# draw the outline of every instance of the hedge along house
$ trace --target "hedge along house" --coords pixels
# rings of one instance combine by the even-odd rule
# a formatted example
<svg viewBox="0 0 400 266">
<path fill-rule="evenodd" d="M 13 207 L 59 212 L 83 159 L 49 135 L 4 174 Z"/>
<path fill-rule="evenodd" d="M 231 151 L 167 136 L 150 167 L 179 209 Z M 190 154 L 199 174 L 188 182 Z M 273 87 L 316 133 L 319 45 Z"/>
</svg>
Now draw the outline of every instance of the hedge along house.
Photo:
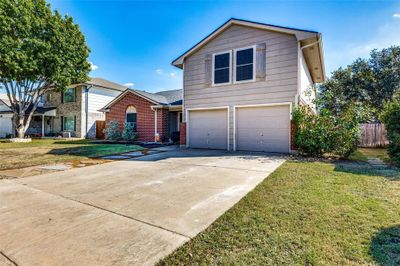
<svg viewBox="0 0 400 266">
<path fill-rule="evenodd" d="M 105 112 L 106 126 L 112 121 L 117 121 L 122 132 L 125 123 L 132 123 L 136 129 L 138 136 L 138 141 L 145 142 L 170 142 L 175 136 L 179 136 L 179 129 L 182 118 L 182 90 L 175 90 L 163 91 L 155 93 L 151 93 L 139 90 L 127 89 L 99 111 Z"/>
</svg>

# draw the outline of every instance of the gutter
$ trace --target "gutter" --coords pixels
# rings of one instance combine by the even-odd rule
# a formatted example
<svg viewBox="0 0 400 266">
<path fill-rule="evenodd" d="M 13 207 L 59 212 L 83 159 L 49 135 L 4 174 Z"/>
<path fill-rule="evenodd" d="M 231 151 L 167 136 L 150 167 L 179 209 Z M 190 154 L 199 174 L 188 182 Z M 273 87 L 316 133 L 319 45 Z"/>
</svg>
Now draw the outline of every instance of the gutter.
<svg viewBox="0 0 400 266">
<path fill-rule="evenodd" d="M 88 97 L 89 89 L 93 87 L 93 85 L 89 85 L 91 86 L 85 86 L 85 117 L 86 115 L 85 120 L 85 138 L 88 138 L 88 103 L 89 105 L 88 101 Z"/>
</svg>

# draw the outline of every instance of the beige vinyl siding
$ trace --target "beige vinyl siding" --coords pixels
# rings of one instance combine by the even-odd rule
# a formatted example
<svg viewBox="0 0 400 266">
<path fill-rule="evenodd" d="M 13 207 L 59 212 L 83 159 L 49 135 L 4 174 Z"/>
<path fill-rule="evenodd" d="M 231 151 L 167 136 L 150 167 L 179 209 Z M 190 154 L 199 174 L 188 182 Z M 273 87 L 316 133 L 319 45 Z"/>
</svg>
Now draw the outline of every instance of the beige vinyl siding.
<svg viewBox="0 0 400 266">
<path fill-rule="evenodd" d="M 229 106 L 230 117 L 233 117 L 233 105 L 246 105 L 263 104 L 285 102 L 294 102 L 297 91 L 298 83 L 298 44 L 295 36 L 276 32 L 257 29 L 234 25 L 229 28 L 193 54 L 185 59 L 184 72 L 184 107 L 189 108 Z M 205 59 L 206 55 L 254 45 L 259 43 L 266 43 L 266 77 L 265 81 L 248 82 L 237 84 L 229 84 L 227 85 L 206 87 Z M 233 119 L 230 119 L 230 138 L 229 142 L 232 146 L 233 140 Z"/>
</svg>

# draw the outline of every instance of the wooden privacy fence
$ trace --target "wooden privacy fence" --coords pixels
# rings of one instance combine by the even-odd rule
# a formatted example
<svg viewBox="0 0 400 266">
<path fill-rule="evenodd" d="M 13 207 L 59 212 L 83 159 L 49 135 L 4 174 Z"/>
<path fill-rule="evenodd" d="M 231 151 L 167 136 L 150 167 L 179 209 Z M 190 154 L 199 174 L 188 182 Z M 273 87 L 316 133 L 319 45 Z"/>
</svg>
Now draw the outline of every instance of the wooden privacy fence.
<svg viewBox="0 0 400 266">
<path fill-rule="evenodd" d="M 373 123 L 369 124 L 362 124 L 360 125 L 361 129 L 361 134 L 359 143 L 358 147 L 384 147 L 388 145 L 388 141 L 386 133 L 386 130 L 383 124 L 377 123 Z"/>
<path fill-rule="evenodd" d="M 104 131 L 106 124 L 106 122 L 101 120 L 97 120 L 96 123 L 96 138 L 99 139 L 104 139 L 105 137 Z"/>
</svg>

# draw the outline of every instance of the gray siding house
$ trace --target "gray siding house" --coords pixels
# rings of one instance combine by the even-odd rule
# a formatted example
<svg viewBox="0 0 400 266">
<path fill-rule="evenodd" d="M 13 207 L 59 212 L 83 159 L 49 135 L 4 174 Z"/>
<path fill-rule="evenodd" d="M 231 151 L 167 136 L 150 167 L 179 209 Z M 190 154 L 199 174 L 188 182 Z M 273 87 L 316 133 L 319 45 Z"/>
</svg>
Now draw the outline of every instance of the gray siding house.
<svg viewBox="0 0 400 266">
<path fill-rule="evenodd" d="M 186 147 L 201 148 L 277 152 L 287 153 L 291 151 L 291 112 L 294 105 L 307 104 L 314 110 L 312 100 L 315 96 L 314 84 L 325 81 L 325 75 L 321 34 L 317 32 L 277 26 L 235 19 L 231 19 L 171 63 L 183 71 L 183 119 L 186 130 Z"/>
</svg>

